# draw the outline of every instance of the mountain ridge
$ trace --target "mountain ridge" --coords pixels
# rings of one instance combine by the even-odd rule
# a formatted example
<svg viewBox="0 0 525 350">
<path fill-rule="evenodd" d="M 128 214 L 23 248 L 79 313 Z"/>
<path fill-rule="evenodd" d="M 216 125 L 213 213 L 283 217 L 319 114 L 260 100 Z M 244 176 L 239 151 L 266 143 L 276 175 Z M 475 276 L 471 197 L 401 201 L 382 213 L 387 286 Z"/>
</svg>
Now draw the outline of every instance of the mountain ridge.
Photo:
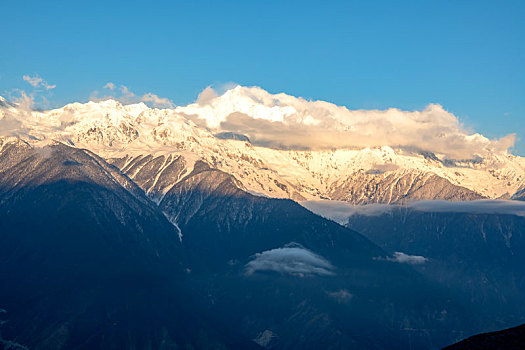
<svg viewBox="0 0 525 350">
<path fill-rule="evenodd" d="M 250 115 L 255 122 L 282 123 L 290 118 L 299 119 L 302 124 L 314 123 L 313 118 L 321 112 L 342 121 L 353 113 L 345 108 L 320 101 L 308 101 L 283 94 L 272 95 L 259 88 L 238 87 L 210 100 L 171 109 L 153 109 L 144 104 L 124 105 L 115 100 L 69 104 L 61 108 L 43 112 L 24 109 L 22 105 L 13 106 L 4 103 L 0 109 L 0 137 L 16 137 L 38 147 L 56 141 L 91 151 L 114 164 L 133 178 L 141 171 L 135 167 L 133 173 L 126 162 L 139 162 L 148 168 L 150 177 L 161 179 L 165 177 L 164 171 L 178 159 L 178 167 L 183 166 L 185 175 L 190 173 L 195 162 L 201 159 L 212 167 L 233 175 L 250 193 L 274 198 L 343 200 L 355 204 L 382 203 L 402 203 L 407 201 L 425 199 L 468 200 L 486 198 L 495 199 L 516 197 L 525 185 L 525 158 L 512 155 L 506 151 L 486 150 L 483 157 L 476 156 L 469 160 L 456 160 L 429 152 L 405 147 L 383 146 L 358 148 L 318 149 L 280 149 L 232 130 L 226 133 L 235 136 L 221 137 L 211 126 L 226 125 L 230 117 L 240 114 Z M 154 185 L 144 182 L 144 188 L 158 200 L 169 190 L 166 180 Z M 347 128 L 339 120 L 338 127 Z M 470 139 L 480 139 L 474 134 Z M 414 118 L 423 118 L 417 113 Z"/>
</svg>

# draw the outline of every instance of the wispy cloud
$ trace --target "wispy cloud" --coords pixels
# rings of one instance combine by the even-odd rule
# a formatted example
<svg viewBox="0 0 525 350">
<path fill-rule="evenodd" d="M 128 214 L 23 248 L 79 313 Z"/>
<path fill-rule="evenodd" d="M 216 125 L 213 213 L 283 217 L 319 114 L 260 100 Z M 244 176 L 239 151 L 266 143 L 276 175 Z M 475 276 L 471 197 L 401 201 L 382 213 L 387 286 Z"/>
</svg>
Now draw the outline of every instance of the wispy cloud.
<svg viewBox="0 0 525 350">
<path fill-rule="evenodd" d="M 287 274 L 301 277 L 315 275 L 333 275 L 334 268 L 327 260 L 296 243 L 290 243 L 283 247 L 270 250 L 259 253 L 254 256 L 253 260 L 246 264 L 245 269 L 246 274 L 251 275 L 256 272 L 261 271 L 273 271 L 283 274 Z"/>
<path fill-rule="evenodd" d="M 15 91 L 16 95 L 11 93 L 10 98 L 10 100 L 16 104 L 18 110 L 24 112 L 28 112 L 32 111 L 35 103 L 35 99 L 34 94 L 27 94 L 25 91 L 21 90 L 17 90 Z"/>
<path fill-rule="evenodd" d="M 23 75 L 23 80 L 25 81 L 35 88 L 44 88 L 47 90 L 55 89 L 56 85 L 51 85 L 49 84 L 42 78 L 37 74 L 36 75 L 32 77 L 28 75 Z"/>
<path fill-rule="evenodd" d="M 91 100 L 96 101 L 111 99 L 115 99 L 124 104 L 131 104 L 143 102 L 151 107 L 158 108 L 174 108 L 175 104 L 167 98 L 160 97 L 153 93 L 149 92 L 142 95 L 138 95 L 133 92 L 125 85 L 117 85 L 112 82 L 108 82 L 103 87 L 103 91 L 101 92 L 97 90 L 92 93 L 90 97 Z"/>
<path fill-rule="evenodd" d="M 109 82 L 102 88 L 107 89 L 108 89 L 112 91 L 115 90 L 116 87 L 114 83 L 110 82 Z"/>
<path fill-rule="evenodd" d="M 140 101 L 153 106 L 153 107 L 166 108 L 173 108 L 174 104 L 167 98 L 162 98 L 155 94 L 151 93 L 146 93 L 140 97 Z"/>
</svg>

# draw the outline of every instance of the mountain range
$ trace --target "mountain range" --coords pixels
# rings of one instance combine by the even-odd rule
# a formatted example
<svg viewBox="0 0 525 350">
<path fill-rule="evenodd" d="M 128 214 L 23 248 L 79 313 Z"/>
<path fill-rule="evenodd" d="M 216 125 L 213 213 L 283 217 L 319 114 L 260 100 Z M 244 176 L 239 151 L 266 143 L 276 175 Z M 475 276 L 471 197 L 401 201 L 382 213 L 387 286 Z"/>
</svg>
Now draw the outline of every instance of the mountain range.
<svg viewBox="0 0 525 350">
<path fill-rule="evenodd" d="M 144 104 L 124 105 L 114 100 L 73 104 L 47 111 L 32 110 L 27 104 L 0 99 L 0 280 L 5 281 L 0 289 L 0 345 L 11 349 L 179 348 L 395 349 L 418 348 L 437 349 L 477 333 L 522 323 L 523 287 L 523 219 L 520 215 L 432 213 L 411 210 L 407 205 L 419 200 L 476 201 L 491 199 L 522 199 L 525 188 L 525 158 L 510 154 L 502 141 L 489 140 L 478 134 L 466 134 L 441 106 L 431 105 L 422 112 L 389 111 L 386 115 L 410 126 L 412 122 L 429 126 L 431 118 L 441 118 L 439 138 L 450 144 L 462 140 L 470 145 L 451 152 L 416 137 L 409 143 L 384 134 L 386 145 L 346 139 L 375 127 L 383 112 L 367 115 L 368 125 L 356 123 L 356 112 L 326 102 L 306 100 L 283 94 L 271 94 L 259 88 L 237 87 L 222 94 L 203 93 L 194 104 L 168 109 L 150 108 Z M 390 207 L 387 212 L 371 215 L 348 215 L 340 224 L 315 214 L 307 204 L 319 201 Z M 336 148 L 328 147 L 331 135 Z M 311 135 L 314 126 L 321 136 Z"/>
<path fill-rule="evenodd" d="M 163 182 L 162 178 L 173 176 L 172 167 L 184 167 L 181 175 L 190 173 L 195 162 L 200 160 L 235 177 L 244 190 L 257 195 L 298 200 L 326 199 L 347 201 L 354 204 L 381 203 L 403 203 L 407 201 L 430 199 L 457 200 L 521 198 L 525 189 L 525 158 L 517 156 L 491 146 L 491 141 L 478 134 L 458 135 L 457 126 L 439 129 L 438 139 L 463 138 L 477 146 L 476 140 L 481 139 L 487 145 L 464 159 L 450 158 L 454 155 L 434 153 L 432 147 L 424 149 L 419 140 L 414 140 L 412 145 L 380 144 L 359 148 L 350 142 L 344 147 L 337 147 L 336 133 L 359 127 L 358 123 L 351 119 L 353 111 L 324 102 L 306 100 L 283 94 L 273 95 L 259 88 L 238 86 L 217 97 L 185 106 L 168 109 L 149 108 L 143 103 L 125 106 L 114 100 L 70 104 L 58 109 L 43 111 L 28 110 L 23 104 L 15 105 L 4 101 L 0 114 L 1 135 L 21 138 L 37 147 L 55 141 L 91 151 L 123 169 L 131 178 L 148 175 L 150 181 L 142 184 L 144 190 L 158 201 L 174 182 Z M 322 131 L 318 115 L 340 124 L 338 128 L 326 131 L 334 134 L 334 148 L 327 148 L 307 130 L 296 131 L 293 127 L 312 124 Z M 441 116 L 452 118 L 439 107 L 433 106 L 426 114 L 404 117 L 415 123 L 426 125 L 432 122 L 419 119 Z M 285 139 L 298 139 L 296 143 L 280 144 L 269 140 L 265 133 L 268 128 Z M 381 118 L 385 121 L 405 112 L 395 110 Z M 352 139 L 355 135 L 349 131 L 348 138 Z"/>
</svg>

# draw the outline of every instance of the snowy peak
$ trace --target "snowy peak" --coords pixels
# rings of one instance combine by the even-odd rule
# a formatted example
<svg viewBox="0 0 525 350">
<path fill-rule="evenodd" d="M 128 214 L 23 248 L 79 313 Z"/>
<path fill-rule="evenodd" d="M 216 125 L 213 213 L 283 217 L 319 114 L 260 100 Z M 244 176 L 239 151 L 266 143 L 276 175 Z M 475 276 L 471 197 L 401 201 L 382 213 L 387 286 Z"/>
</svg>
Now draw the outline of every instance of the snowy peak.
<svg viewBox="0 0 525 350">
<path fill-rule="evenodd" d="M 238 86 L 220 95 L 211 90 L 202 92 L 196 103 L 172 109 L 151 109 L 143 103 L 124 105 L 115 100 L 69 104 L 61 108 L 42 112 L 29 109 L 21 105 L 3 105 L 0 109 L 0 136 L 17 137 L 37 146 L 56 141 L 80 148 L 86 148 L 105 158 L 110 159 L 157 200 L 178 181 L 191 171 L 193 164 L 200 160 L 217 169 L 233 175 L 247 191 L 259 195 L 300 200 L 325 198 L 343 200 L 355 203 L 391 203 L 417 199 L 444 199 L 509 198 L 525 186 L 525 159 L 506 152 L 506 145 L 511 139 L 490 140 L 479 134 L 469 134 L 462 130 L 457 118 L 438 105 L 429 105 L 425 110 L 409 112 L 393 109 L 382 111 L 353 110 L 322 101 L 311 101 L 284 94 L 272 94 L 260 88 Z"/>
</svg>

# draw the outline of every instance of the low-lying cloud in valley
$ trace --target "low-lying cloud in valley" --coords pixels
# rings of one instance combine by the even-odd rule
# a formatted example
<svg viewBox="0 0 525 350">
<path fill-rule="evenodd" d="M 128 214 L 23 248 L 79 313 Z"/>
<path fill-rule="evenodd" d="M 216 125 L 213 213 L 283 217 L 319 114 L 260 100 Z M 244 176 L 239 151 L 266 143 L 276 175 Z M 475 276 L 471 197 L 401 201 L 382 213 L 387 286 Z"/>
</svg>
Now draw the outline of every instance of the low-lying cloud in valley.
<svg viewBox="0 0 525 350">
<path fill-rule="evenodd" d="M 457 213 L 478 214 L 496 214 L 521 216 L 525 217 L 525 202 L 513 200 L 490 200 L 456 201 L 434 200 L 417 201 L 401 205 L 378 204 L 358 205 L 354 205 L 348 202 L 341 201 L 321 200 L 300 201 L 299 203 L 303 206 L 316 214 L 342 224 L 348 223 L 349 218 L 354 215 L 377 216 L 390 213 L 394 210 L 399 209 L 411 210 L 423 212 Z"/>
<path fill-rule="evenodd" d="M 483 214 L 497 214 L 523 216 L 525 217 L 525 202 L 521 201 L 505 200 L 489 200 L 467 201 L 455 202 L 436 200 L 432 201 L 428 200 L 415 202 L 410 205 L 412 209 L 424 212 L 453 212 L 460 213 Z"/>
<path fill-rule="evenodd" d="M 374 259 L 378 260 L 382 260 L 400 263 L 415 265 L 419 265 L 423 264 L 428 261 L 428 259 L 422 256 L 414 255 L 409 255 L 402 252 L 395 252 L 391 255 L 393 256 L 385 257 L 378 257 Z"/>
<path fill-rule="evenodd" d="M 255 254 L 252 260 L 246 264 L 245 269 L 246 275 L 251 275 L 256 272 L 263 271 L 271 271 L 300 277 L 316 275 L 333 275 L 334 268 L 327 260 L 320 256 L 296 243 L 290 243 L 283 247 L 270 250 Z"/>
</svg>

